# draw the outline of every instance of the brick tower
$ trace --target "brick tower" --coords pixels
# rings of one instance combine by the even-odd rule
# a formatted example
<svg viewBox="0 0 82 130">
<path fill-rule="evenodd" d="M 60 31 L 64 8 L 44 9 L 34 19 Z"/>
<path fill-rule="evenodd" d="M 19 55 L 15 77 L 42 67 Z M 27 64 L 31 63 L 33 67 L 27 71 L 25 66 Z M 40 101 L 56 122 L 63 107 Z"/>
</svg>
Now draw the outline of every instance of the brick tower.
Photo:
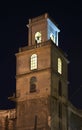
<svg viewBox="0 0 82 130">
<path fill-rule="evenodd" d="M 16 125 L 16 129 L 19 130 L 67 130 L 67 109 L 68 93 L 67 76 L 68 74 L 67 69 L 68 61 L 64 53 L 58 46 L 58 34 L 60 31 L 53 20 L 49 17 L 47 13 L 35 18 L 29 19 L 29 23 L 27 26 L 29 31 L 28 34 L 28 46 L 27 46 L 20 48 L 18 53 L 16 53 L 16 104 L 17 114 Z"/>
</svg>

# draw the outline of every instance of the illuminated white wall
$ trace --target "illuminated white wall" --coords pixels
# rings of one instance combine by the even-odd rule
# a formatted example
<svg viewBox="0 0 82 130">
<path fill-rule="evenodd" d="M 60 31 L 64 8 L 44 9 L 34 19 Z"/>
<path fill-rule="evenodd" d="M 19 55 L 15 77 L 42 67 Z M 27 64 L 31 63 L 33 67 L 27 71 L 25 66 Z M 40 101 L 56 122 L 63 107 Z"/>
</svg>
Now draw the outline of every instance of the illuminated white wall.
<svg viewBox="0 0 82 130">
<path fill-rule="evenodd" d="M 48 41 L 51 37 L 51 39 L 58 47 L 58 32 L 60 32 L 60 31 L 52 21 L 48 18 L 47 21 L 47 30 L 48 28 L 47 33 L 48 31 L 47 35 Z M 53 37 L 52 38 L 52 36 L 53 36 Z"/>
</svg>

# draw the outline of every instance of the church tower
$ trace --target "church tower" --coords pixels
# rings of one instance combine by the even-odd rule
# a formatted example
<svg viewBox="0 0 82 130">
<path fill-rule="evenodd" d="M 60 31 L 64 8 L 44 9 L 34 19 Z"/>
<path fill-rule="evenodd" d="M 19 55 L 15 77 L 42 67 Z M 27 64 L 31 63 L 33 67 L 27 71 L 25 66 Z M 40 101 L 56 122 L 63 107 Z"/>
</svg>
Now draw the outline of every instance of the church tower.
<svg viewBox="0 0 82 130">
<path fill-rule="evenodd" d="M 68 84 L 67 86 L 68 80 L 67 82 L 68 76 L 67 78 L 68 72 L 67 73 L 68 67 L 68 61 L 64 53 L 58 46 L 58 34 L 60 31 L 53 20 L 51 19 L 47 13 L 46 13 L 42 15 L 41 16 L 30 19 L 29 20 L 29 24 L 27 25 L 28 29 L 28 46 L 27 46 L 20 48 L 18 53 L 16 53 L 16 105 L 17 113 L 16 126 L 16 130 L 67 130 L 67 112 L 68 92 Z"/>
</svg>

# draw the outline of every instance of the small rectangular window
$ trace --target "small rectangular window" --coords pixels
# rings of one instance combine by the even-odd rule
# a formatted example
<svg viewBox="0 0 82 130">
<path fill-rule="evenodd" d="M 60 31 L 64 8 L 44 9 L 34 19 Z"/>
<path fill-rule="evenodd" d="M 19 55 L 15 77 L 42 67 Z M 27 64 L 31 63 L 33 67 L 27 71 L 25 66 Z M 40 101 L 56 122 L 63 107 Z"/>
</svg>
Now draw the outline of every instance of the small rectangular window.
<svg viewBox="0 0 82 130">
<path fill-rule="evenodd" d="M 58 60 L 58 73 L 62 74 L 62 61 L 59 57 Z"/>
<path fill-rule="evenodd" d="M 59 103 L 59 118 L 63 119 L 62 118 L 62 103 Z"/>
</svg>

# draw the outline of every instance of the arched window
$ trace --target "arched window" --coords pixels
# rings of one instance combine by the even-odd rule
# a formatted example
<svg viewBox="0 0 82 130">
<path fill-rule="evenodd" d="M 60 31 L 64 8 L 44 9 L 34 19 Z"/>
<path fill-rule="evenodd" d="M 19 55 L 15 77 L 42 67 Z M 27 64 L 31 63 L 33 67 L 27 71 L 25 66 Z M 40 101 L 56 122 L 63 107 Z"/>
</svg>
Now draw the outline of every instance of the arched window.
<svg viewBox="0 0 82 130">
<path fill-rule="evenodd" d="M 31 84 L 35 82 L 37 82 L 37 80 L 35 76 L 33 76 L 32 78 L 31 76 L 30 82 Z"/>
<path fill-rule="evenodd" d="M 37 69 L 37 55 L 35 54 L 34 53 L 31 57 L 31 70 Z"/>
<path fill-rule="evenodd" d="M 59 81 L 58 86 L 58 95 L 61 96 L 62 96 L 62 86 L 61 81 Z"/>
<path fill-rule="evenodd" d="M 50 38 L 55 44 L 55 37 L 53 33 L 50 33 Z"/>
<path fill-rule="evenodd" d="M 36 32 L 35 35 L 35 40 L 37 43 L 41 43 L 41 33 L 40 32 Z"/>
<path fill-rule="evenodd" d="M 31 93 L 36 92 L 36 84 L 37 80 L 36 77 L 31 77 L 30 82 L 30 91 Z"/>
<path fill-rule="evenodd" d="M 36 92 L 36 84 L 31 84 L 30 87 L 30 92 L 33 93 L 31 92 Z"/>
<path fill-rule="evenodd" d="M 58 60 L 58 73 L 62 74 L 62 61 L 59 57 Z"/>
</svg>

